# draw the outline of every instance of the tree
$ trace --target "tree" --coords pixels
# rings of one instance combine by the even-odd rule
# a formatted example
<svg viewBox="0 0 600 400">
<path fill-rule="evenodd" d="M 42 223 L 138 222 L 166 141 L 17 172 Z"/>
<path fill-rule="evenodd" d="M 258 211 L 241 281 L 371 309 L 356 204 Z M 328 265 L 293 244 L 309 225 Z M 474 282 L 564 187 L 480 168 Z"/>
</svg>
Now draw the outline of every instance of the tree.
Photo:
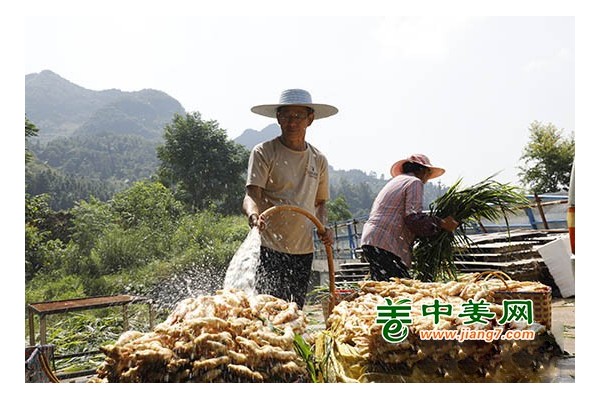
<svg viewBox="0 0 600 400">
<path fill-rule="evenodd" d="M 115 215 L 109 204 L 92 197 L 89 201 L 81 200 L 70 210 L 73 215 L 73 225 L 74 225 L 72 237 L 73 243 L 77 245 L 81 256 L 88 257 L 99 239 L 110 229 L 118 225 L 118 219 Z"/>
<path fill-rule="evenodd" d="M 70 221 L 70 214 L 62 212 L 54 212 L 49 205 L 49 195 L 45 194 L 37 196 L 30 196 L 26 194 L 25 197 L 25 275 L 26 281 L 30 281 L 38 272 L 43 271 L 47 272 L 55 268 L 58 263 L 57 260 L 64 248 L 64 244 L 69 238 L 71 226 Z"/>
<path fill-rule="evenodd" d="M 523 152 L 521 159 L 526 165 L 519 167 L 521 171 L 519 175 L 521 182 L 536 193 L 545 193 L 563 190 L 569 187 L 571 168 L 574 159 L 575 147 L 574 134 L 572 133 L 567 138 L 563 138 L 563 129 L 560 130 L 551 123 L 545 125 L 535 120 L 529 127 L 530 139 Z"/>
<path fill-rule="evenodd" d="M 160 182 L 138 181 L 131 187 L 123 191 L 116 194 L 110 202 L 111 208 L 118 217 L 121 226 L 127 229 L 144 225 L 152 227 L 158 232 L 165 230 L 173 225 L 180 218 L 183 213 L 183 207 L 174 197 L 171 191 L 164 187 Z"/>
<path fill-rule="evenodd" d="M 41 194 L 50 194 L 49 205 L 54 210 L 66 210 L 74 206 L 77 201 L 90 198 L 92 196 L 103 201 L 107 200 L 125 184 L 121 182 L 96 179 L 92 179 L 72 174 L 66 174 L 58 170 L 52 168 L 40 162 L 37 157 L 26 164 L 25 172 L 26 192 L 33 196 Z"/>
<path fill-rule="evenodd" d="M 239 212 L 241 205 L 244 187 L 243 173 L 246 169 L 249 153 L 244 147 L 228 139 L 224 130 L 219 128 L 216 121 L 202 121 L 200 113 L 194 112 L 183 116 L 176 114 L 171 123 L 165 127 L 164 134 L 165 143 L 157 148 L 157 152 L 160 163 L 158 171 L 159 178 L 164 185 L 175 189 L 177 197 L 189 204 L 193 210 L 205 209 L 214 206 L 224 212 L 229 213 Z"/>
<path fill-rule="evenodd" d="M 340 195 L 333 200 L 332 200 L 327 203 L 328 214 L 328 218 L 330 222 L 335 222 L 347 220 L 352 218 L 352 215 L 349 209 L 348 203 L 343 195 Z"/>
<path fill-rule="evenodd" d="M 351 183 L 345 177 L 339 179 L 338 184 L 331 184 L 331 198 L 337 198 L 343 195 L 345 203 L 347 203 L 348 209 L 353 216 L 368 215 L 370 209 L 373 201 L 376 195 L 368 184 L 363 181 L 356 183 Z"/>
<path fill-rule="evenodd" d="M 39 130 L 26 116 L 25 119 L 25 139 L 27 143 L 27 138 L 37 136 L 37 134 Z M 28 163 L 33 157 L 32 153 L 26 147 L 25 158 L 25 162 Z"/>
<path fill-rule="evenodd" d="M 34 151 L 37 159 L 45 164 L 66 174 L 73 174 L 90 179 L 129 181 L 135 181 L 148 178 L 155 174 L 158 163 L 156 152 L 157 140 L 152 141 L 137 135 L 122 135 L 110 133 L 99 134 L 93 135 L 83 134 L 67 137 L 60 137 L 43 144 L 39 143 L 32 143 L 30 149 Z"/>
</svg>

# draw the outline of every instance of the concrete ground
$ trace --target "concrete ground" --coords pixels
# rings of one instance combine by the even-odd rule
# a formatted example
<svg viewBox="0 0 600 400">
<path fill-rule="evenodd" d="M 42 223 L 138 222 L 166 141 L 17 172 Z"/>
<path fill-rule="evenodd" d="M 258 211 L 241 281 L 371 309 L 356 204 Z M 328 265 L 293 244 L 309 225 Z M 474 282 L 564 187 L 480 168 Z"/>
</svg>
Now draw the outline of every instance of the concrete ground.
<svg viewBox="0 0 600 400">
<path fill-rule="evenodd" d="M 563 298 L 553 299 L 552 308 L 552 327 L 551 331 L 560 347 L 564 351 L 564 356 L 558 359 L 556 364 L 557 370 L 557 377 L 551 382 L 575 382 L 575 298 L 573 298 L 561 299 Z"/>
<path fill-rule="evenodd" d="M 563 298 L 553 299 L 552 308 L 552 328 L 551 330 L 561 348 L 570 355 L 575 356 L 575 299 L 573 296 L 572 298 L 562 299 Z"/>
</svg>

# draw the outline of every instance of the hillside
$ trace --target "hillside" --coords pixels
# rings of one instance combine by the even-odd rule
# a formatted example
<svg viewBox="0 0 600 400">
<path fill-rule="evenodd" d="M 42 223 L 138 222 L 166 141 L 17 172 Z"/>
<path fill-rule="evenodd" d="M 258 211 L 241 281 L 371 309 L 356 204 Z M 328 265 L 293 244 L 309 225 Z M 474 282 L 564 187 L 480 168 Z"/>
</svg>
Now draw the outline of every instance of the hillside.
<svg viewBox="0 0 600 400">
<path fill-rule="evenodd" d="M 33 196 L 43 194 L 49 194 L 48 205 L 54 210 L 66 210 L 72 208 L 79 200 L 88 200 L 92 197 L 101 201 L 107 201 L 111 199 L 115 193 L 127 188 L 127 183 L 113 179 L 101 179 L 90 177 L 84 177 L 79 175 L 66 173 L 60 170 L 41 163 L 38 160 L 34 159 L 26 164 L 25 172 L 26 182 L 26 193 Z"/>
<path fill-rule="evenodd" d="M 75 135 L 92 135 L 110 133 L 124 135 L 132 134 L 155 140 L 161 138 L 163 127 L 170 122 L 175 113 L 185 114 L 185 110 L 177 100 L 158 90 L 146 89 L 134 92 L 126 92 L 116 89 L 96 91 L 81 87 L 48 70 L 37 73 L 25 75 L 25 111 L 27 116 L 39 129 L 39 139 L 44 142 L 57 137 L 69 137 Z"/>
<path fill-rule="evenodd" d="M 122 181 L 134 181 L 150 177 L 155 171 L 159 164 L 156 153 L 156 147 L 159 142 L 146 139 L 138 135 L 121 135 L 113 133 L 92 135 L 77 135 L 67 138 L 60 137 L 43 144 L 33 140 L 28 147 L 37 159 L 49 166 L 68 174 L 74 174 L 85 177 L 104 180 L 115 179 Z"/>
<path fill-rule="evenodd" d="M 170 122 L 175 113 L 187 113 L 178 101 L 158 90 L 146 89 L 135 92 L 126 92 L 116 89 L 96 91 L 79 86 L 50 71 L 46 70 L 25 76 L 26 117 L 39 128 L 38 137 L 28 139 L 28 147 L 35 156 L 37 167 L 30 166 L 26 174 L 27 192 L 31 194 L 50 193 L 57 198 L 51 205 L 61 208 L 69 207 L 85 194 L 105 198 L 141 179 L 149 178 L 155 173 L 159 163 L 156 154 L 156 148 L 163 140 L 163 127 Z M 336 169 L 330 165 L 330 188 L 332 200 L 341 195 L 345 197 L 351 213 L 355 215 L 367 214 L 376 195 L 386 182 L 383 178 L 355 169 L 345 171 Z M 258 143 L 274 138 L 282 132 L 276 123 L 267 126 L 261 130 L 247 129 L 232 141 L 251 149 Z M 425 205 L 438 196 L 439 190 L 428 184 L 425 191 Z"/>
</svg>

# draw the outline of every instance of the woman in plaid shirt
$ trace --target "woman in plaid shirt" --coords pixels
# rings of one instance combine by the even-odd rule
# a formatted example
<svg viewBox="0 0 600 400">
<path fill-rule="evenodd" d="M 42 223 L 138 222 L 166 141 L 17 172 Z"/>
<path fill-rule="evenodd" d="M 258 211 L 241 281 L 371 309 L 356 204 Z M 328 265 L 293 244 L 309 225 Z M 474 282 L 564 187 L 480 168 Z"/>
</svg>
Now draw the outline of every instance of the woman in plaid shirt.
<svg viewBox="0 0 600 400">
<path fill-rule="evenodd" d="M 393 277 L 404 278 L 410 278 L 409 270 L 411 265 L 411 250 L 415 237 L 431 236 L 443 229 L 451 232 L 455 230 L 459 223 L 450 216 L 443 219 L 423 213 L 423 192 L 424 184 L 429 180 L 440 176 L 446 171 L 442 168 L 432 166 L 427 156 L 420 154 L 414 154 L 407 158 L 396 162 L 391 169 L 392 178 L 378 194 L 373 204 L 368 220 L 363 228 L 361 243 L 364 257 L 370 265 L 371 278 L 378 281 L 386 281 Z"/>
</svg>

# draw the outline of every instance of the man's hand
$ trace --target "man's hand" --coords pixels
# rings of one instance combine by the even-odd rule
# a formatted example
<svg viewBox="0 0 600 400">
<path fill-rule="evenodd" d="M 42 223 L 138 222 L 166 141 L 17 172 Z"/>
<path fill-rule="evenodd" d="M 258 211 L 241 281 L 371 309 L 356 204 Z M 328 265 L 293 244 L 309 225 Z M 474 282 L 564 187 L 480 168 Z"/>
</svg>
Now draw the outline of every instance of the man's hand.
<svg viewBox="0 0 600 400">
<path fill-rule="evenodd" d="M 250 228 L 257 227 L 261 231 L 265 229 L 266 225 L 264 220 L 264 216 L 262 214 L 260 215 L 257 213 L 253 213 L 248 217 L 248 221 Z"/>
<path fill-rule="evenodd" d="M 334 240 L 334 236 L 333 231 L 325 226 L 327 223 L 327 215 L 326 200 L 320 200 L 315 203 L 315 215 L 324 227 L 326 231 L 322 232 L 317 232 L 320 239 L 323 243 L 325 245 L 333 246 Z"/>
<path fill-rule="evenodd" d="M 329 228 L 326 227 L 324 232 L 317 232 L 320 239 L 323 243 L 324 245 L 329 246 L 333 246 L 334 241 L 334 237 L 333 230 Z"/>
</svg>

